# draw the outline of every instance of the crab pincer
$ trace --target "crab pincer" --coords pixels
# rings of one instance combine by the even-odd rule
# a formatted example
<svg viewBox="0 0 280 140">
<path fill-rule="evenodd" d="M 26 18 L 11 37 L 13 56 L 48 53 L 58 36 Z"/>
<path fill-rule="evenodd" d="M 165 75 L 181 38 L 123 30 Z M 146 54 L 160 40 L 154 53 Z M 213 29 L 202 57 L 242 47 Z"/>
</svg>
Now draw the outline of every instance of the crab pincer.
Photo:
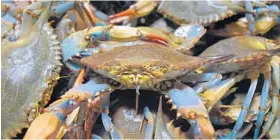
<svg viewBox="0 0 280 140">
<path fill-rule="evenodd" d="M 105 84 L 99 84 L 96 82 L 92 80 L 88 82 L 75 87 L 67 92 L 62 96 L 60 100 L 58 100 L 53 103 L 47 108 L 46 107 L 45 112 L 34 120 L 28 130 L 24 138 L 26 139 L 31 138 L 58 138 L 59 136 L 59 129 L 66 123 L 67 116 L 77 108 L 81 106 L 82 103 L 86 103 L 86 102 L 94 100 L 97 97 L 104 93 L 108 94 L 112 92 L 112 91 L 109 85 Z M 68 127 L 70 126 L 65 126 Z M 47 129 L 48 131 L 45 130 Z"/>
<path fill-rule="evenodd" d="M 172 109 L 176 109 L 177 111 L 177 117 L 183 117 L 183 118 L 188 120 L 188 121 L 191 125 L 191 130 L 194 138 L 214 138 L 215 134 L 214 128 L 213 127 L 209 119 L 208 112 L 203 103 L 200 99 L 199 97 L 193 89 L 187 86 L 183 86 L 178 88 L 169 90 L 167 95 L 170 99 L 170 102 L 172 102 Z"/>
</svg>

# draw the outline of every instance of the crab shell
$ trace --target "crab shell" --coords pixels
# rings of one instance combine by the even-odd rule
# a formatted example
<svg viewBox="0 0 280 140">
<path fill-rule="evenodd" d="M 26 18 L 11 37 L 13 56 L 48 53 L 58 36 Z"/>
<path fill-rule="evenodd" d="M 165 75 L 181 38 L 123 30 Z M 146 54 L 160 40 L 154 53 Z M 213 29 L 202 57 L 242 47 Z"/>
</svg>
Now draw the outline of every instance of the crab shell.
<svg viewBox="0 0 280 140">
<path fill-rule="evenodd" d="M 1 76 L 2 87 L 1 90 L 1 114 L 2 112 L 1 120 L 2 124 L 1 129 L 2 138 L 8 138 L 15 137 L 17 133 L 20 133 L 22 128 L 28 127 L 30 121 L 39 113 L 43 106 L 47 104 L 49 100 L 53 89 L 59 76 L 60 68 L 61 64 L 59 60 L 61 59 L 60 54 L 61 54 L 60 50 L 59 43 L 56 39 L 57 36 L 53 34 L 53 30 L 49 23 L 46 23 L 49 16 L 48 8 L 41 16 L 33 27 L 29 34 L 26 35 L 14 42 L 9 42 L 1 47 Z"/>
<path fill-rule="evenodd" d="M 232 58 L 219 64 L 213 64 L 207 65 L 207 67 L 205 71 L 213 71 L 221 73 L 225 73 L 238 71 L 243 70 L 249 70 L 253 68 L 259 67 L 266 63 L 268 61 L 269 61 L 272 56 L 278 53 L 279 53 L 279 48 L 275 48 L 277 47 L 272 41 L 262 37 L 252 36 L 236 36 L 238 37 L 234 37 L 220 41 L 206 49 L 206 50 L 199 55 L 201 57 L 205 57 L 211 55 L 224 55 L 230 53 L 236 53 L 235 57 Z"/>
<path fill-rule="evenodd" d="M 213 23 L 211 22 L 222 20 L 226 18 L 236 14 L 236 13 L 235 9 L 231 9 L 226 5 L 231 3 L 227 2 L 221 1 L 204 1 L 200 0 L 202 1 L 162 1 L 158 8 L 158 12 L 162 13 L 163 15 L 168 17 L 174 21 L 179 24 L 182 23 L 195 23 L 202 24 Z M 243 3 L 235 3 L 239 5 Z"/>
<path fill-rule="evenodd" d="M 141 87 L 146 89 L 151 88 L 157 83 L 162 81 L 172 79 L 184 75 L 189 72 L 208 62 L 208 60 L 196 57 L 184 55 L 178 52 L 159 44 L 144 42 L 146 43 L 122 47 L 118 47 L 104 53 L 95 54 L 89 57 L 82 59 L 82 63 L 88 66 L 98 73 L 108 77 L 115 80 L 119 82 L 128 88 L 135 88 L 137 85 Z"/>
</svg>

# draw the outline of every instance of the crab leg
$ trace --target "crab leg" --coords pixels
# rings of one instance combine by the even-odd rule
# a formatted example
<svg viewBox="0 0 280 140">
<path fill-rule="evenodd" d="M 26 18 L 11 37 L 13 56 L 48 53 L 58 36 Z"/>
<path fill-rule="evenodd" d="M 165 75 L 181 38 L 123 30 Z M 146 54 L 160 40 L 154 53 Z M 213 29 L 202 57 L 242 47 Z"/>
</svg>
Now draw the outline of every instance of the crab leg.
<svg viewBox="0 0 280 140">
<path fill-rule="evenodd" d="M 280 124 L 279 126 L 280 120 L 280 113 L 278 110 L 276 113 L 276 117 L 273 124 L 272 123 L 271 127 L 267 133 L 267 136 L 272 139 L 279 139 L 280 137 L 279 131 L 280 127 L 279 128 Z M 279 109 L 279 106 L 278 107 Z"/>
<path fill-rule="evenodd" d="M 66 2 L 62 4 L 57 5 L 51 8 L 51 12 L 52 14 L 58 16 L 56 15 L 61 15 L 65 13 L 69 10 L 73 8 L 74 6 L 75 1 L 69 1 L 67 2 Z"/>
<path fill-rule="evenodd" d="M 200 94 L 200 95 L 203 99 L 205 103 L 205 105 L 208 111 L 210 112 L 214 105 L 224 97 L 227 96 L 228 92 L 232 86 L 236 85 L 235 84 L 243 79 L 244 75 L 243 74 L 235 77 L 224 80 L 219 83 L 213 87 L 207 90 Z"/>
<path fill-rule="evenodd" d="M 279 97 L 280 81 L 280 69 L 279 67 L 280 61 L 276 62 L 277 60 L 272 59 L 271 63 L 272 67 L 272 81 L 273 79 L 272 86 L 273 84 L 272 89 L 273 87 L 272 92 L 272 110 L 270 114 L 269 113 L 269 118 L 268 120 L 263 127 L 261 135 L 260 134 L 259 138 L 262 138 L 270 129 L 272 125 L 274 120 L 275 120 L 277 112 L 279 111 L 279 100 L 278 95 Z M 273 57 L 276 58 L 278 57 Z"/>
<path fill-rule="evenodd" d="M 241 131 L 237 134 L 237 138 L 239 139 L 244 137 L 251 129 L 253 127 L 253 123 L 248 123 L 250 124 L 245 124 L 247 125 L 243 126 Z M 232 130 L 229 129 L 221 129 L 216 131 L 218 137 L 226 136 L 227 134 L 228 133 Z"/>
<path fill-rule="evenodd" d="M 221 81 L 222 77 L 222 75 L 218 73 L 207 73 L 203 74 L 190 74 L 182 78 L 182 81 L 185 82 L 195 82 L 200 81 L 198 82 L 208 81 L 204 83 L 202 83 L 200 84 L 195 87 L 194 88 L 195 92 L 198 94 L 199 94 L 206 89 L 208 89 L 216 85 Z"/>
<path fill-rule="evenodd" d="M 32 11 L 40 9 L 41 6 L 42 8 L 43 4 L 43 3 L 38 1 L 38 2 L 33 3 L 24 10 L 22 17 L 22 21 L 21 32 L 20 36 L 22 36 L 29 32 L 31 29 L 34 23 L 34 15 L 36 14 L 32 13 Z"/>
<path fill-rule="evenodd" d="M 3 16 L 1 18 L 13 23 L 14 24 L 16 24 L 17 20 L 16 18 L 9 13 L 8 13 Z"/>
<path fill-rule="evenodd" d="M 142 17 L 147 15 L 152 12 L 152 11 L 158 4 L 158 2 L 157 1 L 147 0 L 139 0 L 137 3 L 131 6 L 130 7 L 130 8 L 124 11 L 114 15 L 110 16 L 109 15 L 110 23 L 117 23 L 122 22 L 128 19 Z"/>
<path fill-rule="evenodd" d="M 209 119 L 208 112 L 204 106 L 202 101 L 199 98 L 199 97 L 192 88 L 188 87 L 189 86 L 180 85 L 183 86 L 182 89 L 172 89 L 168 92 L 167 96 L 170 97 L 170 101 L 173 104 L 172 109 L 177 109 L 177 117 L 183 116 L 182 117 L 188 120 L 191 125 L 191 129 L 193 132 L 194 138 L 214 138 L 214 129 Z"/>
<path fill-rule="evenodd" d="M 22 20 L 23 18 L 21 30 L 21 34 L 20 35 L 22 36 L 27 33 L 29 32 L 29 31 L 32 27 L 34 23 L 33 21 L 35 20 L 38 15 L 41 8 L 46 2 L 40 1 L 33 3 L 29 6 L 26 9 L 23 13 Z M 50 11 L 52 14 L 53 15 L 61 15 L 67 12 L 68 10 L 73 8 L 74 6 L 74 2 L 65 2 L 65 3 L 54 6 L 51 6 Z"/>
<path fill-rule="evenodd" d="M 256 128 L 254 134 L 254 139 L 257 139 L 258 138 L 260 129 L 262 124 L 263 124 L 265 113 L 267 100 L 268 96 L 269 88 L 271 80 L 271 76 L 270 71 L 269 72 L 265 72 L 264 75 L 265 79 L 264 84 L 262 89 L 260 105 L 258 115 L 257 115 Z"/>
<path fill-rule="evenodd" d="M 251 33 L 252 34 L 253 34 L 255 25 L 255 20 L 252 13 L 246 13 L 246 17 L 249 23 L 248 27 L 249 25 L 249 29 Z M 249 11 L 253 11 L 253 7 L 251 1 L 246 0 L 245 3 L 245 8 Z"/>
<path fill-rule="evenodd" d="M 168 132 L 167 128 L 164 125 L 164 121 L 162 107 L 162 96 L 160 96 L 160 99 L 158 109 L 156 121 L 155 139 L 170 139 L 172 138 Z"/>
<path fill-rule="evenodd" d="M 236 122 L 232 131 L 229 135 L 226 136 L 226 138 L 236 138 L 237 136 L 238 131 L 240 130 L 242 126 L 247 115 L 248 110 L 252 100 L 253 96 L 255 92 L 256 87 L 258 82 L 259 73 L 255 73 L 253 72 L 251 76 L 250 74 L 251 84 L 249 90 L 243 103 L 241 112 Z"/>
<path fill-rule="evenodd" d="M 112 139 L 124 139 L 124 138 L 121 132 L 116 128 L 112 122 L 110 117 L 105 113 L 102 113 L 102 120 L 105 130 L 109 132 L 111 136 Z"/>
<path fill-rule="evenodd" d="M 58 100 L 53 103 L 45 110 L 46 112 L 41 115 L 36 119 L 33 121 L 26 134 L 24 138 L 56 138 L 56 135 L 60 126 L 65 123 L 65 120 L 68 114 L 69 114 L 83 103 L 88 101 L 88 99 L 93 99 L 97 96 L 98 96 L 102 93 L 110 93 L 111 91 L 110 86 L 106 84 L 93 84 L 96 82 L 92 81 L 90 81 L 86 83 L 76 87 L 70 90 L 64 95 L 63 94 L 62 99 Z M 42 121 L 45 122 L 45 120 L 48 120 L 54 123 L 50 124 L 52 125 L 42 123 Z M 45 131 L 45 129 L 47 129 L 50 131 Z"/>
<path fill-rule="evenodd" d="M 280 14 L 279 7 L 276 5 L 271 5 L 267 6 L 265 8 L 261 7 L 256 8 L 255 10 L 257 14 L 262 14 L 270 12 L 275 13 L 279 15 Z"/>
<path fill-rule="evenodd" d="M 148 107 L 145 107 L 144 110 L 144 115 L 145 117 L 148 121 L 146 132 L 145 139 L 151 139 L 153 138 L 154 126 L 155 128 L 154 117 L 152 113 L 151 113 Z"/>
</svg>

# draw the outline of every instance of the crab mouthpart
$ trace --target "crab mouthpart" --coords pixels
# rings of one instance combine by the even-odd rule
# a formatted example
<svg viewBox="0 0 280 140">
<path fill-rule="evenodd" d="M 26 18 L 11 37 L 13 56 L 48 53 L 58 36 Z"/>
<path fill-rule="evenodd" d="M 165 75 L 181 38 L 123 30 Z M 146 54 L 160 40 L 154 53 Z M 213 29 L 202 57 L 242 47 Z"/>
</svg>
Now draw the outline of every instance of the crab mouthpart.
<svg viewBox="0 0 280 140">
<path fill-rule="evenodd" d="M 146 75 L 137 74 L 133 75 L 135 74 L 132 74 L 128 75 L 121 75 L 120 78 L 120 83 L 127 87 L 128 88 L 133 88 L 137 87 L 135 88 L 142 86 L 140 87 L 146 88 L 153 87 L 153 85 L 152 78 L 150 76 Z"/>
</svg>

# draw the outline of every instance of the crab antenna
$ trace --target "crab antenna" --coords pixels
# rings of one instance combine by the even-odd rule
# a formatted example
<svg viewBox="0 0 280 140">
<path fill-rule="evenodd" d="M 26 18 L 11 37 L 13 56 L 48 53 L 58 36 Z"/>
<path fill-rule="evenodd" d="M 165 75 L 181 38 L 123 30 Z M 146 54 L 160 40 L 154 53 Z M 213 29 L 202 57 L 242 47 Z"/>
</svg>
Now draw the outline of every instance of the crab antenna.
<svg viewBox="0 0 280 140">
<path fill-rule="evenodd" d="M 136 108 L 135 106 L 136 112 L 136 116 L 138 113 L 139 103 L 139 99 L 140 91 L 139 93 L 140 87 L 139 85 L 136 85 L 135 90 L 136 88 Z"/>
</svg>

